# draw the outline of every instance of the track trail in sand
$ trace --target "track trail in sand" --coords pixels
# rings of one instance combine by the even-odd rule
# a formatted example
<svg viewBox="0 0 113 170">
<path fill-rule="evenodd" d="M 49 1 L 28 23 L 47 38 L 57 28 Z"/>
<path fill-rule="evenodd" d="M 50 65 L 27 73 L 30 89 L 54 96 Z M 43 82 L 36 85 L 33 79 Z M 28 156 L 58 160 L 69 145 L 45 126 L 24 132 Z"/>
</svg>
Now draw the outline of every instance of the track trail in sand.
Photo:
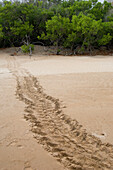
<svg viewBox="0 0 113 170">
<path fill-rule="evenodd" d="M 17 80 L 17 89 L 16 94 L 19 100 L 23 101 L 26 105 L 25 109 L 26 113 L 24 116 L 26 120 L 31 122 L 32 125 L 31 130 L 34 134 L 34 138 L 42 145 L 43 145 L 44 149 L 51 153 L 57 160 L 63 164 L 65 168 L 70 169 L 84 169 L 82 170 L 94 169 L 98 170 L 99 169 L 113 169 L 113 146 L 107 143 L 103 143 L 97 138 L 87 133 L 85 129 L 75 120 L 72 119 L 68 116 L 64 114 L 59 100 L 47 95 L 44 91 L 37 78 L 33 76 L 28 72 L 26 70 L 19 67 L 19 63 L 17 62 L 15 57 L 10 57 L 8 60 L 8 67 Z"/>
</svg>

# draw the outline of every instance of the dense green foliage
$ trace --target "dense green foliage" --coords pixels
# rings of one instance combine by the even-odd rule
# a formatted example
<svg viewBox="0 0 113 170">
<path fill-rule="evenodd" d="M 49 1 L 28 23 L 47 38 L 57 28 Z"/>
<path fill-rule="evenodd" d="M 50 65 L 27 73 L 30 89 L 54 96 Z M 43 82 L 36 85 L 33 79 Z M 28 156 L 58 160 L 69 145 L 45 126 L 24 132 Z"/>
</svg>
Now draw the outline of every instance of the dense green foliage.
<svg viewBox="0 0 113 170">
<path fill-rule="evenodd" d="M 58 0 L 48 0 L 50 1 L 45 0 L 39 1 L 30 0 L 23 3 L 17 1 L 15 2 L 7 1 L 3 1 L 0 5 L 0 47 L 20 46 L 28 44 L 28 48 L 30 43 L 35 43 L 39 41 L 43 42 L 46 45 L 57 45 L 57 52 L 59 52 L 59 46 L 63 46 L 67 48 L 71 48 L 72 51 L 76 51 L 82 53 L 85 51 L 92 51 L 92 49 L 97 48 L 101 46 L 105 46 L 108 48 L 112 47 L 113 39 L 113 10 L 111 4 L 106 1 L 103 3 L 101 3 L 96 0 L 87 0 L 89 1 L 75 0 L 64 1 Z M 25 46 L 21 47 L 25 50 Z"/>
</svg>

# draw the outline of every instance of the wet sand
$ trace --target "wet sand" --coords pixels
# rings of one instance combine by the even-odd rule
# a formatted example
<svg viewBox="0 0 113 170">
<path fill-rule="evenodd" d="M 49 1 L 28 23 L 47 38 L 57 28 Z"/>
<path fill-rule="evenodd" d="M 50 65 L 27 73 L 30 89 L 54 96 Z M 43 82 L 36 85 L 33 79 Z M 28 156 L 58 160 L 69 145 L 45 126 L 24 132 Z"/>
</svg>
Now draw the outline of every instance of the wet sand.
<svg viewBox="0 0 113 170">
<path fill-rule="evenodd" d="M 112 104 L 113 98 L 113 57 L 104 57 L 100 56 L 91 58 L 92 57 L 77 57 L 45 56 L 41 53 L 33 55 L 31 59 L 27 56 L 10 56 L 9 53 L 13 49 L 9 49 L 4 51 L 0 51 L 0 96 L 1 100 L 0 105 L 1 110 L 0 115 L 0 169 L 18 169 L 16 170 L 25 169 L 41 170 L 66 169 L 89 169 L 87 168 L 98 169 L 103 167 L 106 169 L 113 169 L 113 146 L 112 148 L 113 140 L 113 136 L 112 132 L 113 126 L 113 114 L 112 116 L 113 108 Z M 106 142 L 111 143 L 111 144 L 106 144 Z"/>
</svg>

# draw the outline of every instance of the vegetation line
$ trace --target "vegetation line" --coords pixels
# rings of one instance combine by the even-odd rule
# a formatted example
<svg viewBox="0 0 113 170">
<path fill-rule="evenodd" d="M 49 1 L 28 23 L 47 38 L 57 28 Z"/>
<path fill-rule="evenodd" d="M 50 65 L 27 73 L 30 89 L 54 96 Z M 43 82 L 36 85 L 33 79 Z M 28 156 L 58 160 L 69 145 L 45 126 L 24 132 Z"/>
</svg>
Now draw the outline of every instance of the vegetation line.
<svg viewBox="0 0 113 170">
<path fill-rule="evenodd" d="M 50 1 L 44 0 L 40 1 L 34 0 L 30 0 L 23 2 L 17 1 L 11 2 L 13 1 L 6 1 L 0 2 L 0 47 L 22 46 L 23 44 L 22 50 L 27 53 L 31 48 L 33 51 L 33 46 L 29 45 L 34 42 L 41 41 L 41 44 L 50 45 L 55 45 L 57 48 L 57 55 L 63 49 L 59 47 L 69 48 L 75 54 L 83 54 L 88 52 L 92 53 L 93 49 L 100 49 L 101 45 L 105 49 L 112 49 L 113 39 L 113 8 L 111 4 L 106 1 L 102 3 L 95 0 L 90 0 L 86 1 L 80 0 L 70 0 L 66 1 L 58 0 L 48 0 Z M 26 46 L 31 46 L 27 48 Z"/>
</svg>

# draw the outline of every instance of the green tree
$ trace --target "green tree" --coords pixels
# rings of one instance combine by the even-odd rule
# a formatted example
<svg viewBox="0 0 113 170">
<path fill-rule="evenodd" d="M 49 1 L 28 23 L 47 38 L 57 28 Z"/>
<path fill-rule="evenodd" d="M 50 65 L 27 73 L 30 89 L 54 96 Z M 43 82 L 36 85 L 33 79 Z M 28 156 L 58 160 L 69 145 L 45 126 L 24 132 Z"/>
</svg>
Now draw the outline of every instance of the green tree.
<svg viewBox="0 0 113 170">
<path fill-rule="evenodd" d="M 52 17 L 52 19 L 47 21 L 46 24 L 46 34 L 44 33 L 42 34 L 40 39 L 44 39 L 42 40 L 49 39 L 57 48 L 57 55 L 59 52 L 59 46 L 62 45 L 66 38 L 70 30 L 70 23 L 69 18 L 62 17 L 59 15 L 60 16 L 56 16 Z"/>
<path fill-rule="evenodd" d="M 108 28 L 107 26 L 105 31 L 105 25 L 103 25 L 102 20 L 99 20 L 97 21 L 94 19 L 81 13 L 79 16 L 74 15 L 72 18 L 72 30 L 71 34 L 69 34 L 67 39 L 65 43 L 65 46 L 71 47 L 73 51 L 77 46 L 81 46 L 81 50 L 80 48 L 79 50 L 84 52 L 86 50 L 91 52 L 92 50 L 92 48 L 97 47 L 101 45 L 105 45 L 109 43 L 112 39 L 112 36 L 109 30 L 107 30 Z"/>
<path fill-rule="evenodd" d="M 96 19 L 96 20 L 100 20 L 100 19 L 104 20 L 109 10 L 112 9 L 111 3 L 109 3 L 106 1 L 103 2 L 105 3 L 97 2 L 89 12 L 90 13 L 94 15 Z"/>
<path fill-rule="evenodd" d="M 13 27 L 10 27 L 11 32 L 13 35 L 21 37 L 24 41 L 26 41 L 27 46 L 30 42 L 30 36 L 33 30 L 33 25 L 29 25 L 29 22 L 24 22 L 24 25 L 21 20 L 19 21 L 15 21 Z"/>
<path fill-rule="evenodd" d="M 2 26 L 0 24 L 0 39 L 3 38 L 3 34 L 2 30 L 3 30 Z"/>
</svg>

